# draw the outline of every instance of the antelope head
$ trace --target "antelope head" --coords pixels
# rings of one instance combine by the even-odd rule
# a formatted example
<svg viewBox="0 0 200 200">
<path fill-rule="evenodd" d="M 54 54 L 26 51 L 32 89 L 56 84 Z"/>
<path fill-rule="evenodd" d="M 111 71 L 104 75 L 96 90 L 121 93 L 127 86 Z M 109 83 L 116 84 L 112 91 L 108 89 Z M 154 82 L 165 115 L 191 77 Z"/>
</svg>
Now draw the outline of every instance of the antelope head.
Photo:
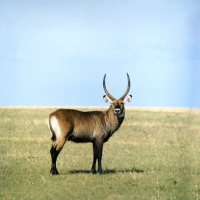
<svg viewBox="0 0 200 200">
<path fill-rule="evenodd" d="M 107 91 L 105 82 L 106 74 L 104 76 L 103 83 L 103 87 L 106 94 L 106 95 L 103 96 L 104 100 L 106 103 L 110 103 L 112 105 L 114 114 L 118 116 L 122 113 L 124 112 L 124 104 L 131 101 L 132 99 L 132 95 L 129 95 L 127 98 L 126 96 L 128 93 L 130 89 L 130 84 L 131 86 L 130 79 L 128 74 L 127 72 L 127 76 L 128 84 L 127 89 L 123 95 L 118 99 L 116 99 Z"/>
</svg>

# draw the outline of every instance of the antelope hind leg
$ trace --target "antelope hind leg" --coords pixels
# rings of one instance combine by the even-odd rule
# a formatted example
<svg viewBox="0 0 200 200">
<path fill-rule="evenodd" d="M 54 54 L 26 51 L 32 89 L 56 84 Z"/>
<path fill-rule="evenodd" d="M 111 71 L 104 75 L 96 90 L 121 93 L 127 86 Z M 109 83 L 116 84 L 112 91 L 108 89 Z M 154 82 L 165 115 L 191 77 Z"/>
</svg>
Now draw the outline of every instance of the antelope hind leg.
<svg viewBox="0 0 200 200">
<path fill-rule="evenodd" d="M 52 175 L 58 175 L 59 174 L 56 167 L 56 161 L 58 156 L 60 152 L 61 151 L 57 151 L 56 149 L 57 148 L 52 146 L 50 150 L 52 162 L 50 172 Z"/>
</svg>

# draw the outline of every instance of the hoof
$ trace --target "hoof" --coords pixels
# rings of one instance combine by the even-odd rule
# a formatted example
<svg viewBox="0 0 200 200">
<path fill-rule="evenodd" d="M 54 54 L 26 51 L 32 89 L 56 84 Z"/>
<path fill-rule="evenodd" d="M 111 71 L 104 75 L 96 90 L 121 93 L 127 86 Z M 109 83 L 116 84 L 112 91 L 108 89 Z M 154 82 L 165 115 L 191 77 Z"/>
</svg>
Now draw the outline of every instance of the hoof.
<svg viewBox="0 0 200 200">
<path fill-rule="evenodd" d="M 99 170 L 98 171 L 98 172 L 100 175 L 103 174 L 103 170 L 101 169 Z"/>
<path fill-rule="evenodd" d="M 91 170 L 92 175 L 93 174 L 96 174 L 96 170 Z"/>
<path fill-rule="evenodd" d="M 54 169 L 51 168 L 50 173 L 53 175 L 58 175 L 59 174 L 56 168 Z"/>
<path fill-rule="evenodd" d="M 91 169 L 91 173 L 94 174 L 96 174 L 96 170 L 95 167 L 92 167 Z"/>
</svg>

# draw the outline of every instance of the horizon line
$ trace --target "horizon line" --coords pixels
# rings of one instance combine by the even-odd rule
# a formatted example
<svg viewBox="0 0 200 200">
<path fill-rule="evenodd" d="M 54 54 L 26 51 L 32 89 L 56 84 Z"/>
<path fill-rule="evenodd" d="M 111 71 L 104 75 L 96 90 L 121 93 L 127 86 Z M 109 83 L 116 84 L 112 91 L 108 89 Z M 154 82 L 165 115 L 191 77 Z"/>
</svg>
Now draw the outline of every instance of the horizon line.
<svg viewBox="0 0 200 200">
<path fill-rule="evenodd" d="M 53 108 L 58 109 L 62 108 L 65 109 L 99 109 L 107 109 L 110 107 L 108 106 L 0 106 L 0 109 L 55 109 Z M 124 108 L 127 110 L 135 110 L 152 111 L 156 111 L 154 112 L 161 111 L 175 112 L 193 111 L 199 111 L 200 113 L 200 108 L 196 108 L 178 107 L 140 107 L 128 106 Z"/>
</svg>

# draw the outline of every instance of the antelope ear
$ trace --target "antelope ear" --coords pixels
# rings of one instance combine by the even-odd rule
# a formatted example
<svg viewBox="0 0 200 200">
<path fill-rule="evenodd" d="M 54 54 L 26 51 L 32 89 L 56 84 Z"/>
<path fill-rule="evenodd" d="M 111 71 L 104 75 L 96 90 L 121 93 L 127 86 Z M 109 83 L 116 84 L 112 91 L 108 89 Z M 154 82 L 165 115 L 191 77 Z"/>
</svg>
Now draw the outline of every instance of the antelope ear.
<svg viewBox="0 0 200 200">
<path fill-rule="evenodd" d="M 126 103 L 131 102 L 132 98 L 132 95 L 130 95 L 124 99 L 123 102 Z"/>
<path fill-rule="evenodd" d="M 108 96 L 104 95 L 103 98 L 106 103 L 108 103 L 112 104 L 113 102 Z"/>
</svg>

